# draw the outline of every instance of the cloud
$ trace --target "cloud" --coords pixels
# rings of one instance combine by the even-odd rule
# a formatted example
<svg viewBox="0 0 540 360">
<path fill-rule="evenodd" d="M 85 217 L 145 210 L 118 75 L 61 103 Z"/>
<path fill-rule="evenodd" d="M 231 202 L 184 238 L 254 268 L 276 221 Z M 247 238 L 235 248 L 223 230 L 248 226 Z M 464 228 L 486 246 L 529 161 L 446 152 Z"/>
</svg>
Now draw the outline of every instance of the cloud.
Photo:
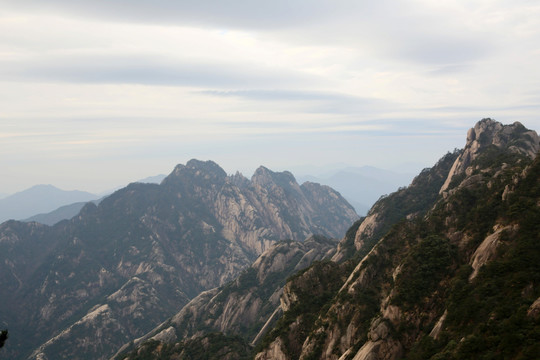
<svg viewBox="0 0 540 360">
<path fill-rule="evenodd" d="M 381 99 L 360 97 L 339 93 L 320 91 L 292 90 L 275 89 L 271 90 L 263 89 L 254 89 L 252 90 L 206 90 L 198 92 L 207 95 L 222 97 L 236 97 L 255 101 L 274 102 L 298 102 L 305 103 L 304 112 L 321 113 L 348 114 L 360 113 L 364 114 L 377 112 L 379 114 L 394 108 L 395 104 Z"/>
<path fill-rule="evenodd" d="M 171 26 L 191 26 L 227 30 L 258 31 L 268 36 L 275 36 L 284 42 L 335 45 L 355 48 L 362 53 L 375 53 L 395 59 L 403 59 L 423 64 L 453 64 L 472 61 L 485 56 L 494 49 L 489 37 L 489 32 L 474 23 L 483 19 L 472 9 L 463 9 L 457 6 L 439 6 L 429 1 L 418 4 L 414 2 L 382 0 L 376 2 L 352 0 L 278 0 L 265 2 L 245 0 L 220 1 L 216 0 L 207 1 L 185 0 L 180 1 L 160 0 L 153 1 L 141 0 L 102 0 L 84 1 L 62 0 L 19 0 L 15 2 L 0 1 L 6 9 L 52 13 L 85 18 L 92 17 L 101 21 L 108 21 L 166 25 Z"/>
<path fill-rule="evenodd" d="M 137 84 L 171 86 L 233 88 L 264 86 L 280 86 L 309 84 L 313 82 L 313 77 L 292 70 L 266 67 L 264 65 L 248 64 L 221 63 L 208 61 L 194 61 L 179 59 L 161 59 L 157 56 L 133 55 L 102 55 L 92 54 L 84 56 L 56 56 L 44 57 L 38 61 L 31 59 L 24 61 L 0 61 L 0 72 L 4 81 L 33 81 L 102 84 Z"/>
<path fill-rule="evenodd" d="M 113 1 L 103 0 L 83 1 L 61 0 L 50 0 L 46 2 L 38 0 L 20 0 L 16 2 L 0 1 L 3 6 L 7 8 L 73 14 L 86 17 L 91 16 L 103 19 L 123 20 L 133 22 L 138 22 L 181 25 L 195 25 L 208 24 L 229 28 L 274 29 L 278 27 L 296 27 L 310 22 L 315 19 L 325 18 L 332 14 L 341 12 L 345 9 L 357 8 L 355 1 L 347 0 L 326 1 L 322 0 L 277 0 L 269 2 L 262 2 L 246 0 L 232 0 L 228 1 L 210 0 L 206 1 L 188 0 L 177 1 L 163 0 L 117 0 Z"/>
</svg>

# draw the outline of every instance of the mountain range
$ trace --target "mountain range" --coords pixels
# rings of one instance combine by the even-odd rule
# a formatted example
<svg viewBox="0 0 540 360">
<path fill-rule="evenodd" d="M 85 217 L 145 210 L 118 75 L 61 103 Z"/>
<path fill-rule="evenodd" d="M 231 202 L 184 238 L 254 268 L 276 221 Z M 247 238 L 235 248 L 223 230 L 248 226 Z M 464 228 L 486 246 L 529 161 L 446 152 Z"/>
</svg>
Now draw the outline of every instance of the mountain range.
<svg viewBox="0 0 540 360">
<path fill-rule="evenodd" d="M 0 195 L 0 223 L 9 219 L 20 220 L 28 222 L 34 221 L 47 225 L 53 225 L 62 220 L 70 219 L 78 214 L 87 201 L 93 201 L 97 204 L 103 197 L 121 188 L 121 187 L 105 192 L 100 195 L 79 191 L 67 191 L 59 189 L 51 185 L 37 185 L 12 195 L 4 195 L 5 202 Z M 319 175 L 303 175 L 297 177 L 298 183 L 311 182 L 318 183 L 332 187 L 340 193 L 355 209 L 358 214 L 365 215 L 371 206 L 379 197 L 390 193 L 401 187 L 408 185 L 413 178 L 412 174 L 404 173 L 381 169 L 372 166 L 354 167 L 342 165 L 320 173 L 314 168 L 308 168 Z M 154 183 L 159 184 L 167 175 L 155 175 L 136 181 L 142 183 Z"/>
<path fill-rule="evenodd" d="M 51 185 L 37 185 L 28 189 L 5 197 L 0 199 L 0 223 L 11 219 L 20 220 L 28 218 L 37 214 L 47 213 L 65 205 L 77 202 L 87 202 L 100 198 L 97 195 L 82 191 L 75 190 L 73 191 L 67 191 L 59 189 Z"/>
<path fill-rule="evenodd" d="M 0 314 L 1 324 L 9 329 L 10 339 L 1 352 L 12 359 L 87 359 L 103 359 L 113 354 L 125 342 L 143 335 L 202 292 L 219 286 L 234 278 L 277 241 L 286 240 L 302 241 L 313 233 L 338 239 L 358 217 L 353 208 L 333 189 L 313 183 L 298 184 L 292 174 L 287 172 L 278 173 L 261 166 L 249 180 L 238 173 L 230 177 L 216 163 L 192 160 L 184 165 L 179 165 L 160 184 L 134 183 L 103 199 L 99 204 L 87 203 L 76 217 L 49 226 L 33 222 L 6 221 L 0 226 L 0 296 L 3 300 Z"/>
<path fill-rule="evenodd" d="M 291 172 L 275 173 L 261 166 L 250 180 L 238 173 L 229 177 L 216 163 L 194 160 L 179 166 L 158 185 L 133 183 L 96 204 L 88 203 L 76 217 L 51 226 L 13 221 L 0 224 L 0 296 L 5 299 L 0 318 L 11 333 L 2 354 L 15 359 L 246 359 L 268 360 L 317 359 L 333 360 L 462 359 L 536 359 L 540 349 L 540 161 L 540 137 L 519 123 L 507 125 L 485 118 L 469 130 L 464 148 L 447 153 L 433 167 L 424 169 L 408 185 L 378 199 L 365 216 L 359 219 L 345 199 L 332 188 L 309 182 L 299 186 Z"/>
<path fill-rule="evenodd" d="M 306 359 L 358 360 L 399 359 L 537 359 L 540 352 L 540 159 L 540 137 L 519 123 L 503 125 L 491 119 L 483 119 L 468 132 L 465 148 L 446 154 L 431 168 L 423 170 L 408 186 L 378 200 L 365 217 L 355 222 L 335 248 L 325 252 L 324 257 L 292 275 L 267 270 L 283 262 L 295 265 L 287 251 L 281 250 L 283 257 L 276 256 L 277 249 L 264 254 L 236 279 L 218 288 L 201 294 L 170 318 L 148 334 L 124 346 L 116 355 L 117 359 Z M 265 281 L 265 274 L 277 277 L 271 282 Z"/>
</svg>

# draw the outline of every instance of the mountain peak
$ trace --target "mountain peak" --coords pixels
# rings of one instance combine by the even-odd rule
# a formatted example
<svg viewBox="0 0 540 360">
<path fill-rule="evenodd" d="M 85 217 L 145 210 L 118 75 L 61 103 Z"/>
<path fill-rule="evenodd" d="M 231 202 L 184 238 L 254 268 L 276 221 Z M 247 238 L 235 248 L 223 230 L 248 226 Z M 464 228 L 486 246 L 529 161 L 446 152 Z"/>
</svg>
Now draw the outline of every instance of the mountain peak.
<svg viewBox="0 0 540 360">
<path fill-rule="evenodd" d="M 490 118 L 485 118 L 480 121 L 472 128 L 468 132 L 465 150 L 470 150 L 471 155 L 479 153 L 489 146 L 494 145 L 502 149 L 507 149 L 513 152 L 525 155 L 532 159 L 535 157 L 540 148 L 540 139 L 535 131 L 526 129 L 519 121 L 509 125 L 505 125 Z"/>
<path fill-rule="evenodd" d="M 225 178 L 227 175 L 225 171 L 216 163 L 210 160 L 206 161 L 203 161 L 195 159 L 190 159 L 186 164 L 186 168 L 197 171 L 205 172 L 205 173 L 213 175 L 218 178 Z"/>
<path fill-rule="evenodd" d="M 164 184 L 177 182 L 172 179 L 182 179 L 186 177 L 193 178 L 202 178 L 206 180 L 218 181 L 219 182 L 224 182 L 227 176 L 226 172 L 216 163 L 212 161 L 203 161 L 195 159 L 191 159 L 185 165 L 181 164 L 178 164 L 170 175 L 165 178 L 162 183 Z"/>
<path fill-rule="evenodd" d="M 452 167 L 447 178 L 440 191 L 442 192 L 447 190 L 453 177 L 464 173 L 479 156 L 494 148 L 505 151 L 526 156 L 533 160 L 540 149 L 540 138 L 536 132 L 528 129 L 519 122 L 515 122 L 509 125 L 505 125 L 490 118 L 484 118 L 468 131 L 466 144 L 461 154 L 456 160 Z"/>
<path fill-rule="evenodd" d="M 288 171 L 278 172 L 274 172 L 263 166 L 260 166 L 253 175 L 251 180 L 253 184 L 257 184 L 263 186 L 273 183 L 282 186 L 287 187 L 293 185 L 298 185 L 295 178 L 292 173 Z"/>
</svg>

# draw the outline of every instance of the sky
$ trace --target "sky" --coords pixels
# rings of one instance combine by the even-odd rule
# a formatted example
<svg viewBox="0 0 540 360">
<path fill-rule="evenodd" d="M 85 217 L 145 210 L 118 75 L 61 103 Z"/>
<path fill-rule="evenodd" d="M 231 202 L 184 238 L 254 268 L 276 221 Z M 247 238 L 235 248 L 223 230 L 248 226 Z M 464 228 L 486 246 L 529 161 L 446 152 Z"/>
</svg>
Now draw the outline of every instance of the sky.
<svg viewBox="0 0 540 360">
<path fill-rule="evenodd" d="M 482 118 L 491 117 L 503 123 L 521 122 L 528 128 L 540 131 L 540 2 L 523 0 L 377 0 L 277 0 L 271 1 L 237 0 L 220 1 L 170 0 L 0 0 L 0 189 L 0 193 L 13 193 L 37 184 L 52 184 L 66 190 L 102 191 L 149 176 L 171 172 L 175 165 L 193 158 L 216 161 L 229 173 L 240 171 L 249 177 L 260 164 L 277 171 L 323 167 L 333 163 L 354 166 L 372 165 L 393 170 L 408 163 L 413 171 L 432 165 L 448 151 L 465 146 L 466 131 Z"/>
</svg>

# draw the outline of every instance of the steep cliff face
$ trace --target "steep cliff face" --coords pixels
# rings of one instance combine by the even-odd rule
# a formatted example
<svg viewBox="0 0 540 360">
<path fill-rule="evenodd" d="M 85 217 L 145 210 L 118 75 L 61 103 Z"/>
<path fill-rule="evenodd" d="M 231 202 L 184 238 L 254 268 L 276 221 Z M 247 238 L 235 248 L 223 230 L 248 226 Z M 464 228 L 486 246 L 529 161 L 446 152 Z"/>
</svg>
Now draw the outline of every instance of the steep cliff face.
<svg viewBox="0 0 540 360">
<path fill-rule="evenodd" d="M 5 301 L 0 316 L 10 330 L 10 342 L 3 351 L 11 358 L 25 358 L 32 352 L 31 358 L 106 358 L 115 352 L 120 345 L 144 334 L 170 316 L 200 292 L 219 286 L 234 278 L 261 253 L 276 241 L 285 239 L 302 240 L 309 234 L 318 232 L 337 237 L 346 230 L 345 224 L 356 218 L 351 206 L 331 189 L 321 188 L 321 195 L 305 195 L 292 176 L 267 171 L 252 182 L 238 175 L 229 177 L 216 163 L 193 160 L 184 165 L 180 165 L 160 184 L 132 184 L 103 200 L 99 205 L 87 204 L 78 216 L 50 227 L 29 223 L 10 222 L 0 225 L 0 270 L 3 274 L 0 295 Z M 320 220 L 337 216 L 341 220 L 335 225 Z M 280 176 L 287 176 L 288 182 L 269 181 Z M 313 199 L 329 199 L 331 206 L 324 202 L 316 203 Z M 335 215 L 330 211 L 343 211 Z"/>
<path fill-rule="evenodd" d="M 364 235 L 366 240 L 375 235 L 375 244 L 370 246 L 366 241 L 358 245 L 357 255 L 340 259 L 341 263 L 332 266 L 316 264 L 287 283 L 282 298 L 283 315 L 263 341 L 256 359 L 269 359 L 275 353 L 287 359 L 422 359 L 503 358 L 534 358 L 538 353 L 538 335 L 540 327 L 536 314 L 540 293 L 540 234 L 540 160 L 531 152 L 539 148 L 536 134 L 517 125 L 504 126 L 484 119 L 474 129 L 493 129 L 469 135 L 466 148 L 455 157 L 439 163 L 454 163 L 451 171 L 439 173 L 432 185 L 441 184 L 451 175 L 451 179 L 441 195 L 417 208 L 416 212 L 402 211 L 400 220 L 389 224 L 380 222 L 383 217 L 375 209 L 384 207 L 376 204 L 370 213 L 374 216 L 354 225 L 340 245 L 341 250 L 354 244 L 352 233 Z M 375 234 L 377 226 L 390 228 L 378 238 Z M 467 151 L 473 148 L 474 155 L 465 161 Z M 439 192 L 434 185 L 427 193 Z M 387 197 L 395 198 L 406 189 Z M 335 279 L 328 284 L 324 281 L 329 278 Z M 480 138 L 478 146 L 472 144 Z M 312 300 L 322 298 L 321 303 Z"/>
<path fill-rule="evenodd" d="M 246 270 L 236 279 L 220 288 L 216 288 L 202 293 L 191 301 L 177 314 L 147 335 L 136 340 L 134 344 L 124 346 L 116 358 L 139 359 L 151 349 L 154 357 L 164 356 L 164 352 L 170 355 L 174 353 L 181 358 L 185 347 L 188 343 L 202 339 L 211 334 L 219 333 L 228 338 L 240 337 L 245 344 L 256 343 L 274 323 L 281 313 L 280 299 L 286 279 L 292 274 L 305 268 L 315 261 L 331 258 L 335 250 L 335 241 L 315 235 L 302 242 L 285 241 L 277 243 L 265 252 Z M 137 349 L 126 355 L 120 355 L 130 350 L 133 345 Z M 251 349 L 237 355 L 247 356 Z M 207 352 L 206 356 L 213 355 Z"/>
<path fill-rule="evenodd" d="M 174 186 L 179 196 L 189 197 L 194 196 L 197 201 L 202 201 L 221 226 L 221 235 L 245 250 L 254 259 L 271 245 L 274 241 L 282 239 L 303 239 L 313 233 L 331 237 L 342 237 L 352 221 L 358 217 L 353 208 L 335 191 L 329 187 L 311 183 L 307 183 L 300 186 L 290 172 L 276 173 L 264 167 L 257 168 L 250 181 L 238 173 L 229 177 L 216 165 L 192 160 L 185 165 L 179 165 L 171 175 L 163 181 L 163 186 Z M 196 179 L 197 187 L 183 187 L 183 191 L 178 191 L 178 184 L 193 184 L 185 178 Z M 207 171 L 201 172 L 201 167 Z"/>
</svg>

